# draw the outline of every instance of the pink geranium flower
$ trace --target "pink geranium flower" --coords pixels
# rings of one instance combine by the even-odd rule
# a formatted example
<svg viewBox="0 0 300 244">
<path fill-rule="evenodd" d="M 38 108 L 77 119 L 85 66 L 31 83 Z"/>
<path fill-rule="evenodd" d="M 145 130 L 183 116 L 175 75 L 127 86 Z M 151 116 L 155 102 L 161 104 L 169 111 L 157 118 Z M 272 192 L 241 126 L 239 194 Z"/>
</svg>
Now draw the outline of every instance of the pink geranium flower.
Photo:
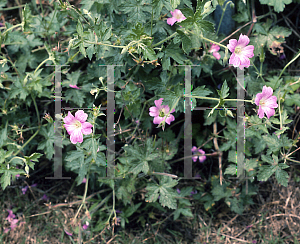
<svg viewBox="0 0 300 244">
<path fill-rule="evenodd" d="M 72 84 L 68 85 L 72 88 L 79 89 L 81 88 L 77 87 L 77 85 L 70 85 Z"/>
<path fill-rule="evenodd" d="M 264 113 L 265 113 L 268 119 L 275 114 L 275 109 L 273 109 L 278 107 L 278 106 L 277 102 L 276 104 L 277 98 L 276 96 L 272 96 L 273 92 L 273 89 L 270 87 L 264 86 L 262 92 L 257 94 L 255 99 L 255 103 L 258 107 L 259 105 L 258 114 L 260 119 L 262 119 L 264 117 Z"/>
<path fill-rule="evenodd" d="M 199 160 L 201 163 L 205 161 L 206 160 L 206 156 L 193 156 L 192 158 L 193 162 L 196 162 L 199 157 Z M 206 153 L 201 149 L 198 149 L 198 151 L 196 146 L 193 146 L 191 150 L 193 153 L 193 154 L 197 154 L 198 152 L 203 155 Z"/>
<path fill-rule="evenodd" d="M 208 52 L 212 53 L 214 57 L 218 60 L 219 60 L 221 56 L 218 52 L 220 48 L 220 46 L 216 44 L 209 43 L 211 44 L 212 44 L 212 45 L 208 51 Z"/>
<path fill-rule="evenodd" d="M 175 22 L 180 22 L 186 19 L 186 18 L 182 13 L 180 10 L 176 9 L 174 11 L 170 11 L 170 12 L 172 16 L 172 17 L 167 19 L 167 24 L 171 25 L 172 26 L 173 26 Z"/>
<path fill-rule="evenodd" d="M 231 64 L 235 67 L 240 67 L 238 68 L 243 69 L 244 67 L 248 68 L 250 65 L 250 59 L 248 58 L 252 58 L 254 55 L 253 50 L 254 52 L 254 46 L 252 45 L 246 46 L 249 44 L 250 40 L 247 35 L 243 35 L 241 34 L 238 41 L 234 39 L 229 40 L 229 44 L 227 45 L 228 49 L 232 52 L 232 54 L 229 60 L 229 64 Z"/>
<path fill-rule="evenodd" d="M 67 116 L 63 119 L 65 124 L 64 125 L 67 131 L 70 136 L 71 143 L 76 144 L 78 141 L 79 143 L 83 142 L 83 134 L 87 135 L 92 133 L 92 129 L 90 128 L 94 127 L 89 122 L 85 122 L 87 119 L 88 115 L 82 110 L 78 110 L 75 114 L 75 118 L 69 111 Z"/>
<path fill-rule="evenodd" d="M 163 98 L 158 99 L 160 100 L 155 100 L 155 102 L 154 102 L 156 106 L 150 107 L 149 111 L 149 115 L 153 117 L 154 117 L 153 123 L 155 124 L 159 124 L 163 123 L 162 125 L 163 131 L 164 129 L 164 125 L 163 121 L 170 125 L 171 122 L 175 120 L 175 117 L 171 114 L 168 115 L 168 117 L 166 116 L 169 112 L 169 106 L 167 105 L 161 105 L 163 100 Z M 171 113 L 175 112 L 175 110 L 174 108 L 171 112 Z"/>
</svg>

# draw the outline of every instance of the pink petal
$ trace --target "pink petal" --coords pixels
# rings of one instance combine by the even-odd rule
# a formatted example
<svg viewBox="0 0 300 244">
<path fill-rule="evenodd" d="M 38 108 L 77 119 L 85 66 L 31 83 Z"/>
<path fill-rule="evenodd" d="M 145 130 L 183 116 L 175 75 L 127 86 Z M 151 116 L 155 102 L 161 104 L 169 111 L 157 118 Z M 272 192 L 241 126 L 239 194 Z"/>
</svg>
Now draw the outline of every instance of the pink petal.
<svg viewBox="0 0 300 244">
<path fill-rule="evenodd" d="M 241 55 L 245 56 L 249 58 L 252 58 L 254 55 L 253 50 L 254 52 L 254 47 L 253 45 L 249 45 L 249 46 L 244 47 L 241 52 Z"/>
<path fill-rule="evenodd" d="M 85 114 L 83 110 L 78 110 L 75 114 L 75 118 L 82 123 L 84 123 L 87 119 L 88 115 L 86 113 Z"/>
<path fill-rule="evenodd" d="M 66 129 L 69 135 L 70 135 L 74 132 L 73 131 L 77 129 L 77 128 L 74 123 L 70 124 L 65 124 L 63 125 Z"/>
<path fill-rule="evenodd" d="M 208 52 L 218 52 L 220 50 L 220 46 L 216 45 L 217 44 L 212 44 L 212 45 Z"/>
<path fill-rule="evenodd" d="M 193 162 L 196 162 L 198 158 L 198 156 L 193 156 L 192 158 Z"/>
<path fill-rule="evenodd" d="M 235 67 L 238 67 L 240 64 L 240 60 L 238 56 L 234 53 L 233 52 L 229 60 L 229 64 L 231 64 Z"/>
<path fill-rule="evenodd" d="M 272 96 L 273 92 L 273 89 L 271 87 L 263 86 L 262 94 L 265 99 L 266 99 Z"/>
<path fill-rule="evenodd" d="M 81 132 L 86 135 L 90 134 L 92 133 L 92 129 L 90 129 L 94 126 L 88 122 L 84 122 L 82 125 L 82 127 Z"/>
<path fill-rule="evenodd" d="M 171 122 L 175 120 L 175 118 L 171 113 L 167 119 L 166 118 L 166 123 L 170 125 Z"/>
<path fill-rule="evenodd" d="M 269 99 L 265 101 L 265 106 L 269 107 L 270 108 L 277 108 L 278 106 L 277 101 L 277 97 L 275 96 L 270 96 L 272 97 L 268 98 Z"/>
<path fill-rule="evenodd" d="M 268 119 L 275 114 L 275 110 L 272 108 L 266 107 L 263 109 L 266 114 L 266 115 Z"/>
<path fill-rule="evenodd" d="M 171 25 L 172 27 L 174 25 L 177 20 L 175 19 L 177 18 L 171 17 L 173 18 L 168 18 L 167 20 L 167 24 Z"/>
<path fill-rule="evenodd" d="M 71 113 L 72 112 L 68 111 L 68 115 L 63 119 L 65 124 L 69 124 L 72 123 L 75 118 Z"/>
<path fill-rule="evenodd" d="M 238 44 L 239 44 L 245 47 L 246 46 L 249 44 L 250 40 L 247 35 L 240 34 L 239 41 L 238 39 Z"/>
<path fill-rule="evenodd" d="M 199 156 L 199 160 L 201 163 L 205 161 L 206 160 L 206 156 Z"/>
<path fill-rule="evenodd" d="M 195 146 L 193 146 L 191 150 L 193 152 L 197 151 L 197 147 Z"/>
<path fill-rule="evenodd" d="M 149 112 L 150 110 L 149 115 L 153 117 L 159 116 L 159 109 L 156 107 L 150 107 Z"/>
<path fill-rule="evenodd" d="M 160 109 L 163 99 L 164 98 L 160 98 L 160 99 L 154 101 L 155 104 L 158 109 Z"/>
<path fill-rule="evenodd" d="M 264 116 L 264 111 L 262 107 L 263 106 L 259 106 L 258 113 L 260 119 L 262 119 Z"/>
<path fill-rule="evenodd" d="M 259 103 L 263 96 L 262 93 L 258 93 L 256 96 L 255 100 L 255 104 L 258 106 L 260 106 Z"/>
<path fill-rule="evenodd" d="M 218 60 L 222 57 L 221 56 L 218 52 L 213 52 L 213 56 Z"/>
<path fill-rule="evenodd" d="M 233 54 L 237 45 L 237 40 L 235 39 L 231 39 L 230 41 L 229 39 L 229 44 L 227 46 L 229 50 L 230 50 Z"/>
<path fill-rule="evenodd" d="M 72 144 L 76 144 L 78 141 L 79 143 L 83 142 L 83 137 L 82 133 L 80 129 L 77 129 L 73 131 L 70 137 L 71 142 Z"/>
<path fill-rule="evenodd" d="M 156 124 L 160 124 L 164 119 L 164 117 L 160 117 L 158 116 L 154 118 L 153 123 Z"/>
<path fill-rule="evenodd" d="M 172 12 L 171 10 L 171 13 L 174 18 L 175 17 L 178 22 L 180 22 L 186 19 L 186 17 L 184 16 L 180 10 L 176 9 Z"/>
<path fill-rule="evenodd" d="M 68 85 L 72 88 L 79 89 L 81 88 L 77 87 L 77 85 L 70 85 L 72 84 Z"/>
</svg>

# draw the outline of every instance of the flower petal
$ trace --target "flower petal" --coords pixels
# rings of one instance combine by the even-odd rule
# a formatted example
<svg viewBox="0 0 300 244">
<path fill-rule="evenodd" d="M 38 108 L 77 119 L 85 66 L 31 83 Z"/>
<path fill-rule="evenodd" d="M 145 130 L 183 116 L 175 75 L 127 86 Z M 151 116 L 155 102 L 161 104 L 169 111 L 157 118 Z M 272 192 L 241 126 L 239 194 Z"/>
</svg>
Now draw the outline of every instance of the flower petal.
<svg viewBox="0 0 300 244">
<path fill-rule="evenodd" d="M 230 41 L 229 39 L 229 44 L 227 46 L 229 50 L 233 53 L 234 53 L 236 47 L 238 42 L 237 41 L 236 39 L 231 39 Z"/>
<path fill-rule="evenodd" d="M 88 122 L 84 122 L 82 125 L 82 127 L 81 132 L 86 135 L 90 134 L 92 133 L 92 129 L 90 129 L 94 126 L 92 124 Z"/>
<path fill-rule="evenodd" d="M 83 137 L 82 133 L 80 129 L 77 129 L 73 131 L 70 137 L 71 142 L 72 144 L 76 144 L 78 141 L 79 143 L 83 142 Z"/>
<path fill-rule="evenodd" d="M 166 123 L 170 125 L 171 122 L 175 120 L 175 117 L 171 114 L 167 117 L 166 122 Z"/>
<path fill-rule="evenodd" d="M 67 124 L 72 123 L 75 118 L 71 113 L 72 112 L 68 111 L 68 115 L 63 119 L 64 123 Z"/>
<path fill-rule="evenodd" d="M 248 45 L 250 41 L 250 40 L 247 35 L 240 34 L 239 41 L 238 39 L 238 44 L 243 46 L 244 47 Z"/>
<path fill-rule="evenodd" d="M 78 110 L 75 114 L 75 118 L 82 123 L 84 123 L 87 119 L 88 115 L 86 113 L 85 114 L 83 110 Z"/>
<path fill-rule="evenodd" d="M 160 117 L 158 116 L 154 118 L 153 123 L 156 124 L 160 124 L 164 119 L 164 117 Z"/>
<path fill-rule="evenodd" d="M 221 56 L 218 52 L 213 52 L 213 56 L 218 60 L 222 57 Z"/>
<path fill-rule="evenodd" d="M 171 17 L 173 18 L 168 18 L 167 20 L 167 24 L 171 25 L 172 27 L 174 25 L 177 20 L 175 17 Z"/>
<path fill-rule="evenodd" d="M 160 109 L 163 99 L 164 98 L 160 98 L 160 99 L 154 101 L 155 104 L 158 109 Z"/>
<path fill-rule="evenodd" d="M 154 107 L 150 107 L 149 110 L 149 115 L 153 117 L 159 116 L 159 109 L 158 108 L 153 106 Z"/>
</svg>

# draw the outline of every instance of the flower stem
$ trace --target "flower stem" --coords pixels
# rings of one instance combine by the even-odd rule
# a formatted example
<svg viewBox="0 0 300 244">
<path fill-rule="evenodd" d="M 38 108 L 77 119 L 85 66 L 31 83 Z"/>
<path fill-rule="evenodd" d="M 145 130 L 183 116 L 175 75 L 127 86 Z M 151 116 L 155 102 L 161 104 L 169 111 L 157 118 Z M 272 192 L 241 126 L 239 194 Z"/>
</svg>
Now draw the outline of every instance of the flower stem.
<svg viewBox="0 0 300 244">
<path fill-rule="evenodd" d="M 223 10 L 223 7 L 222 10 L 222 14 L 221 18 L 219 22 L 218 28 L 216 32 L 216 37 L 218 33 L 223 19 L 227 6 L 230 2 L 231 1 L 227 2 Z"/>
<path fill-rule="evenodd" d="M 212 43 L 213 43 L 224 48 L 224 49 L 228 49 L 226 46 L 214 41 L 204 37 L 201 35 L 200 38 Z"/>
<path fill-rule="evenodd" d="M 276 81 L 274 89 L 275 88 L 276 88 L 277 83 L 282 75 L 286 68 L 297 59 L 300 55 L 300 50 L 297 55 L 287 64 L 286 65 L 283 69 L 278 77 L 277 81 Z"/>
<path fill-rule="evenodd" d="M 6 33 L 7 32 L 17 27 L 22 26 L 22 23 L 15 25 L 11 27 L 2 33 L 1 35 L 4 36 Z"/>
<path fill-rule="evenodd" d="M 255 65 L 251 59 L 250 60 L 250 61 L 253 66 L 257 72 L 259 77 L 261 78 L 264 84 L 266 84 L 266 83 L 263 77 L 262 78 L 262 73 L 258 71 L 257 67 Z"/>
<path fill-rule="evenodd" d="M 160 45 L 166 41 L 172 38 L 179 33 L 175 32 L 174 33 L 163 40 L 157 43 L 152 46 L 153 48 Z"/>
<path fill-rule="evenodd" d="M 39 113 L 39 111 L 34 97 L 31 91 L 31 95 L 34 105 L 37 115 L 38 121 L 38 125 L 41 126 L 40 118 Z"/>
<path fill-rule="evenodd" d="M 97 42 L 97 43 L 86 40 L 83 41 L 89 44 L 102 45 L 111 47 L 120 48 L 124 48 L 127 46 L 118 46 L 109 44 L 105 44 L 100 42 Z"/>
</svg>

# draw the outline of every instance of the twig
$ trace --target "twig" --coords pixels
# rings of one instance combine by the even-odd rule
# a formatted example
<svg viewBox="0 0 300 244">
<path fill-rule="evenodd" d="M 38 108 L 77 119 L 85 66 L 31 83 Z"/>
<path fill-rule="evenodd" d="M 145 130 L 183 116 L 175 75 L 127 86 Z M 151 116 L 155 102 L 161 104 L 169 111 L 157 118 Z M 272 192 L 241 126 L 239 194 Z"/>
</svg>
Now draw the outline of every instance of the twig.
<svg viewBox="0 0 300 244">
<path fill-rule="evenodd" d="M 246 243 L 252 243 L 248 241 L 247 241 L 237 238 L 224 234 L 221 233 L 221 235 L 228 237 L 232 239 L 238 240 L 238 241 Z"/>
</svg>

